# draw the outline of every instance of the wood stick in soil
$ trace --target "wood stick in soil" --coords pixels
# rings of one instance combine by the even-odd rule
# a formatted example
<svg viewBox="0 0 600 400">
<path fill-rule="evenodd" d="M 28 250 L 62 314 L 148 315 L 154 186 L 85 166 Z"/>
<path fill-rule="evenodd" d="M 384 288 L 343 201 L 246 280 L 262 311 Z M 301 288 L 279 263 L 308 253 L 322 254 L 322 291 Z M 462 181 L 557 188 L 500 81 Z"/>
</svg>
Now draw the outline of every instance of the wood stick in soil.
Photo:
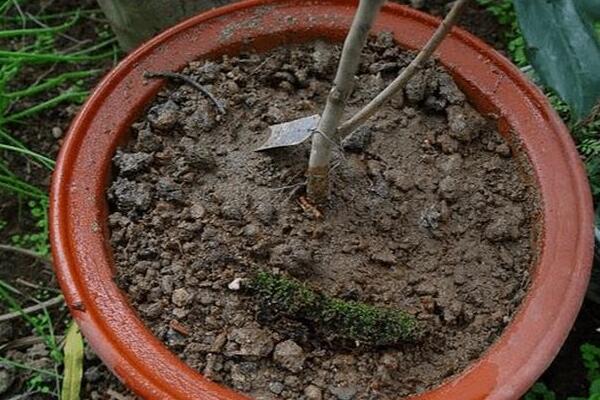
<svg viewBox="0 0 600 400">
<path fill-rule="evenodd" d="M 460 14 L 469 0 L 457 0 L 434 34 L 408 66 L 403 70 L 399 76 L 362 109 L 338 128 L 338 137 L 343 137 L 353 131 L 365 122 L 372 116 L 392 97 L 407 84 L 417 71 L 421 69 L 425 63 L 439 46 L 452 28 Z"/>
<path fill-rule="evenodd" d="M 344 44 L 341 57 L 333 86 L 328 96 L 325 108 L 317 129 L 317 133 L 313 134 L 311 151 L 307 176 L 307 194 L 311 201 L 317 204 L 322 204 L 327 200 L 329 193 L 329 166 L 333 145 L 331 141 L 335 139 L 337 128 L 342 118 L 346 102 L 353 88 L 354 77 L 358 69 L 361 53 L 369 32 L 378 13 L 385 0 L 360 0 L 359 6 Z"/>
</svg>

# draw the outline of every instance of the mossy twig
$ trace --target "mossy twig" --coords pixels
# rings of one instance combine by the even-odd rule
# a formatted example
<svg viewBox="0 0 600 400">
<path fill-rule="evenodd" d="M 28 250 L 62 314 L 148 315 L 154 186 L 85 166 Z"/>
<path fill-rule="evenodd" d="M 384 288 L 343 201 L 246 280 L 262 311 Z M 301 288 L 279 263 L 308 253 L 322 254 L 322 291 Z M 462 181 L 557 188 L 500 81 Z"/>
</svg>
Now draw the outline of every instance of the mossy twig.
<svg viewBox="0 0 600 400">
<path fill-rule="evenodd" d="M 263 306 L 268 307 L 273 313 L 295 319 L 307 321 L 314 325 L 315 329 L 329 337 L 354 341 L 359 345 L 382 346 L 394 345 L 403 342 L 414 342 L 422 336 L 421 328 L 415 318 L 406 312 L 389 308 L 378 307 L 354 301 L 349 301 L 330 297 L 309 288 L 300 282 L 280 275 L 260 271 L 255 276 L 250 285 L 253 294 L 259 298 Z"/>
</svg>

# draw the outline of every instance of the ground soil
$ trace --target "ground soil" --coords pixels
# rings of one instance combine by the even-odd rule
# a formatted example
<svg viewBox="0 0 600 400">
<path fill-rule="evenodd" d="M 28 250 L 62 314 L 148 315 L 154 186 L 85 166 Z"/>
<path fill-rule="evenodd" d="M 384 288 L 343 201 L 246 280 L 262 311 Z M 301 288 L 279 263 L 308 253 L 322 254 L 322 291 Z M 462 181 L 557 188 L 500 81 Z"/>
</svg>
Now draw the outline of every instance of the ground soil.
<svg viewBox="0 0 600 400">
<path fill-rule="evenodd" d="M 0 255 L 0 279 L 19 291 L 21 295 L 15 296 L 24 307 L 36 304 L 31 299 L 45 299 L 59 294 L 57 282 L 50 266 L 35 259 L 21 254 L 2 251 Z M 27 119 L 27 124 L 14 124 L 10 130 L 17 139 L 34 151 L 55 159 L 69 125 L 79 108 L 77 104 L 62 104 Z M 46 347 L 23 319 L 15 319 L 0 323 L 0 356 L 42 369 L 53 369 L 53 362 Z M 86 346 L 82 399 L 99 399 L 106 400 L 117 398 L 134 399 L 132 395 L 103 365 L 98 357 Z M 0 191 L 0 220 L 6 224 L 0 231 L 0 244 L 12 244 L 11 237 L 39 231 L 28 209 L 26 199 L 21 199 L 12 194 Z M 23 90 L 44 77 L 81 69 L 97 69 L 107 72 L 113 65 L 113 60 L 104 60 L 99 62 L 73 65 L 65 64 L 30 66 L 27 71 L 18 75 L 19 79 L 12 79 L 6 89 L 10 91 Z M 49 394 L 35 394 L 25 395 L 27 382 L 32 376 L 28 371 L 6 368 L 0 361 L 0 398 L 12 399 L 43 400 L 57 398 Z M 96 20 L 93 14 L 63 33 L 69 36 L 57 36 L 56 48 L 85 48 L 101 41 L 97 29 L 103 23 L 99 13 Z M 50 171 L 17 154 L 3 151 L 0 156 L 3 162 L 23 180 L 44 190 L 48 188 L 50 181 Z M 87 10 L 97 8 L 95 0 L 74 1 L 70 0 L 20 1 L 21 12 L 36 15 L 65 12 L 80 8 Z M 70 320 L 66 306 L 49 308 L 58 342 L 62 340 L 65 322 Z M 40 103 L 70 88 L 69 83 L 40 95 L 34 99 L 21 100 L 11 111 L 16 112 Z M 1 39 L 0 46 L 3 50 L 19 50 L 31 42 L 25 40 Z M 82 79 L 79 83 L 82 89 L 91 89 L 103 74 L 99 73 L 97 77 Z M 10 311 L 2 300 L 0 304 L 0 315 Z M 19 16 L 13 8 L 11 16 Z M 21 28 L 17 25 L 11 28 Z"/>
<path fill-rule="evenodd" d="M 184 72 L 205 85 L 227 105 L 227 115 L 218 115 L 213 104 L 190 86 L 176 84 L 164 89 L 132 130 L 132 142 L 114 156 L 115 177 L 107 194 L 112 208 L 109 221 L 119 283 L 150 328 L 177 354 L 211 379 L 258 398 L 386 399 L 421 392 L 462 370 L 497 338 L 516 310 L 529 283 L 529 269 L 535 257 L 536 192 L 528 185 L 527 164 L 511 156 L 511 149 L 497 132 L 493 121 L 486 120 L 469 105 L 448 74 L 431 63 L 376 119 L 341 143 L 344 150 L 334 160 L 332 199 L 320 213 L 303 203 L 302 192 L 309 144 L 267 153 L 253 152 L 267 138 L 269 125 L 320 112 L 336 65 L 340 47 L 321 43 L 191 64 Z M 309 323 L 286 318 L 269 319 L 252 294 L 229 288 L 232 281 L 249 281 L 258 269 L 297 278 L 326 295 L 409 311 L 428 328 L 423 342 L 376 349 L 357 344 L 350 348 L 323 340 Z M 369 42 L 349 105 L 349 115 L 395 77 L 413 56 L 400 50 L 387 33 Z"/>
</svg>

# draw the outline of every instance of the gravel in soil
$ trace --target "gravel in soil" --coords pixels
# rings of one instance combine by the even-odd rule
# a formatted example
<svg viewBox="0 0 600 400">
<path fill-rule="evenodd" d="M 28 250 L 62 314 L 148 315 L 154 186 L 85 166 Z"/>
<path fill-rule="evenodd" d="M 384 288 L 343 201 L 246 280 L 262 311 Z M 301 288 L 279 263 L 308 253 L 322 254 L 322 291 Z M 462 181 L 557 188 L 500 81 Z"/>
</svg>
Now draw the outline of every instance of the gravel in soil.
<svg viewBox="0 0 600 400">
<path fill-rule="evenodd" d="M 114 156 L 114 178 L 107 194 L 111 208 L 109 222 L 118 282 L 150 329 L 187 363 L 211 379 L 260 399 L 387 399 L 424 391 L 465 368 L 494 342 L 516 311 L 527 287 L 536 252 L 537 194 L 531 186 L 527 162 L 511 155 L 514 149 L 498 134 L 495 123 L 475 112 L 444 69 L 431 63 L 367 125 L 345 140 L 334 161 L 332 198 L 321 219 L 301 198 L 310 144 L 264 154 L 252 151 L 266 140 L 269 125 L 321 112 L 340 51 L 338 46 L 320 43 L 191 63 L 184 71 L 225 102 L 229 112 L 219 116 L 211 102 L 187 85 L 167 85 L 132 129 L 130 142 Z M 239 289 L 258 269 L 293 277 L 328 295 L 408 311 L 429 328 L 422 342 L 375 349 L 358 343 L 351 347 L 324 340 L 309 323 L 271 315 L 247 292 Z M 397 47 L 390 35 L 382 34 L 367 45 L 348 110 L 350 115 L 395 77 L 413 56 Z"/>
</svg>

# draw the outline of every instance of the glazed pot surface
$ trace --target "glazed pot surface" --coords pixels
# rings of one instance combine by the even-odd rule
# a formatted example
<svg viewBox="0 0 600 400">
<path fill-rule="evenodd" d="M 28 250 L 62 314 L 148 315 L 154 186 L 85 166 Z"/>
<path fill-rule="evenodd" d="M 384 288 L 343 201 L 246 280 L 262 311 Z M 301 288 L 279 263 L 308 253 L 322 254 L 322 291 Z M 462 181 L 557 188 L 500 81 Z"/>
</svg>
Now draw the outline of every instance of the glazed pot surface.
<svg viewBox="0 0 600 400">
<path fill-rule="evenodd" d="M 114 267 L 108 238 L 106 192 L 112 157 L 118 145 L 124 141 L 132 124 L 161 87 L 161 82 L 143 80 L 144 71 L 179 70 L 191 61 L 249 49 L 263 51 L 282 45 L 321 39 L 340 42 L 345 36 L 355 11 L 355 5 L 343 0 L 312 1 L 308 0 L 251 0 L 212 11 L 187 20 L 145 44 L 119 64 L 98 86 L 75 120 L 59 156 L 51 191 L 51 237 L 55 268 L 69 308 L 91 345 L 104 362 L 127 386 L 146 399 L 241 399 L 245 397 L 206 379 L 179 360 L 145 327 L 113 280 Z M 495 344 L 469 368 L 433 390 L 414 397 L 420 400 L 518 399 L 535 381 L 550 363 L 566 338 L 580 307 L 588 283 L 593 251 L 593 216 L 589 186 L 577 152 L 567 130 L 541 93 L 507 60 L 488 46 L 464 31 L 455 28 L 436 53 L 437 58 L 452 74 L 469 99 L 480 111 L 498 116 L 499 129 L 508 137 L 514 137 L 513 148 L 522 150 L 531 163 L 541 198 L 539 254 L 528 293 L 515 317 Z M 440 22 L 434 18 L 405 7 L 390 4 L 384 7 L 375 25 L 374 32 L 391 31 L 400 45 L 411 49 L 421 48 Z"/>
</svg>

